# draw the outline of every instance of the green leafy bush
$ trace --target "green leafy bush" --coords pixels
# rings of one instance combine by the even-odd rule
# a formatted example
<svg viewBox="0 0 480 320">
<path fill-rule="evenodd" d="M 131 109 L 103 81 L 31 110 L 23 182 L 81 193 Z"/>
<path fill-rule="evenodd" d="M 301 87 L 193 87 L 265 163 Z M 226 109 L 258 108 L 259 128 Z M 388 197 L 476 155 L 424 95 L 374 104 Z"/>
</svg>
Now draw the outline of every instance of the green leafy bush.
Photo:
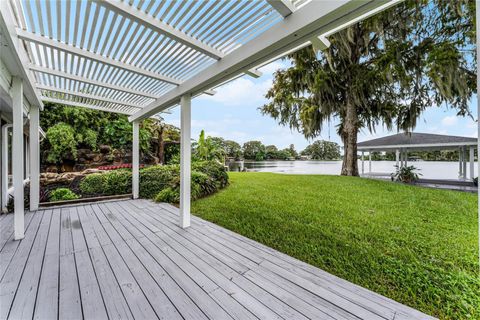
<svg viewBox="0 0 480 320">
<path fill-rule="evenodd" d="M 108 195 L 115 195 L 128 194 L 132 192 L 132 174 L 130 170 L 115 170 L 102 174 L 104 175 L 103 186 L 103 194 Z"/>
<path fill-rule="evenodd" d="M 46 133 L 46 137 L 51 147 L 47 157 L 47 162 L 55 163 L 60 161 L 65 158 L 65 154 L 71 154 L 75 160 L 76 159 L 77 153 L 77 142 L 75 138 L 75 133 L 73 128 L 69 125 L 61 122 L 49 128 Z"/>
<path fill-rule="evenodd" d="M 69 200 L 74 200 L 79 198 L 79 196 L 69 189 L 67 188 L 57 188 L 50 193 L 50 197 L 49 199 L 51 202 Z"/>
<path fill-rule="evenodd" d="M 192 170 L 200 172 L 205 174 L 213 179 L 216 183 L 218 189 L 225 188 L 228 184 L 228 180 L 229 180 L 227 172 L 223 164 L 219 163 L 216 161 L 202 161 L 200 162 L 194 162 L 192 165 Z"/>
<path fill-rule="evenodd" d="M 216 181 L 210 177 L 206 174 L 198 171 L 192 171 L 191 176 L 191 186 L 192 198 L 195 199 L 215 193 L 218 190 Z"/>
<path fill-rule="evenodd" d="M 158 165 L 157 166 L 153 166 L 140 170 L 140 188 L 139 192 L 141 198 L 148 198 L 152 199 L 156 196 L 158 192 L 167 187 L 175 184 L 174 178 L 179 176 L 180 169 L 178 165 L 166 165 L 162 166 Z"/>
<path fill-rule="evenodd" d="M 85 176 L 80 183 L 79 187 L 82 193 L 89 195 L 100 194 L 104 193 L 104 188 L 105 174 L 99 173 L 94 173 L 96 174 L 92 174 Z"/>
<path fill-rule="evenodd" d="M 162 190 L 155 196 L 154 201 L 158 202 L 175 203 L 179 203 L 180 197 L 180 193 L 178 188 L 168 187 Z"/>
</svg>

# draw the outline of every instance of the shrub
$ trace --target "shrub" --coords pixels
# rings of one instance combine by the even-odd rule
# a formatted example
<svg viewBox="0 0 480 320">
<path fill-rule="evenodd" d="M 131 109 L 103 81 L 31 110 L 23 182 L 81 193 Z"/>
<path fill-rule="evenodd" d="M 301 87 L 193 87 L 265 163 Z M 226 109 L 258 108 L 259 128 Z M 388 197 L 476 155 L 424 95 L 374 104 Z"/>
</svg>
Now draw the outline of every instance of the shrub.
<svg viewBox="0 0 480 320">
<path fill-rule="evenodd" d="M 210 177 L 215 181 L 217 185 L 217 189 L 225 188 L 228 184 L 228 175 L 224 165 L 215 161 L 202 161 L 200 162 L 196 162 L 192 164 L 192 170 L 204 173 Z"/>
<path fill-rule="evenodd" d="M 47 161 L 51 163 L 55 163 L 60 161 L 66 157 L 66 155 L 70 153 L 75 160 L 77 156 L 77 142 L 75 138 L 75 130 L 69 125 L 61 122 L 51 127 L 50 127 L 46 133 L 46 137 L 51 147 L 50 151 L 48 152 Z"/>
<path fill-rule="evenodd" d="M 80 183 L 80 189 L 82 193 L 90 195 L 98 194 L 102 194 L 104 191 L 104 187 L 105 175 L 101 173 L 97 173 L 95 174 L 91 174 L 84 177 Z"/>
<path fill-rule="evenodd" d="M 74 200 L 79 198 L 79 196 L 69 189 L 67 188 L 57 188 L 50 193 L 50 198 L 49 200 L 53 202 L 58 201 L 70 200 Z"/>
<path fill-rule="evenodd" d="M 214 179 L 213 179 L 204 173 L 196 171 L 192 171 L 191 175 L 192 187 L 192 199 L 195 199 L 215 193 L 218 189 L 217 184 Z"/>
<path fill-rule="evenodd" d="M 175 179 L 179 179 L 179 174 L 180 170 L 178 165 L 167 165 L 161 166 L 153 166 L 140 170 L 140 188 L 139 192 L 141 198 L 148 198 L 152 199 L 162 190 L 167 187 L 175 185 Z"/>
<path fill-rule="evenodd" d="M 175 203 L 179 203 L 180 199 L 180 193 L 178 188 L 168 187 L 162 190 L 155 196 L 154 201 L 158 202 Z"/>
<path fill-rule="evenodd" d="M 131 171 L 127 170 L 115 170 L 104 174 L 103 181 L 103 194 L 108 195 L 115 195 L 128 194 L 132 192 L 132 175 Z"/>
</svg>

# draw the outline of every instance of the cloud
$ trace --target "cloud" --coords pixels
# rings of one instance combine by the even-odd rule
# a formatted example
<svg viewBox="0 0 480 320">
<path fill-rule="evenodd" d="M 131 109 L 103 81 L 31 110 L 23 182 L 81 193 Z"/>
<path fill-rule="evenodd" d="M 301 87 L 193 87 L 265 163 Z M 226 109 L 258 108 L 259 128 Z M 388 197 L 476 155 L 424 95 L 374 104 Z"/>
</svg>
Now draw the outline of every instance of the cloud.
<svg viewBox="0 0 480 320">
<path fill-rule="evenodd" d="M 458 122 L 458 117 L 454 115 L 452 116 L 447 116 L 443 118 L 441 122 L 443 126 L 453 126 L 457 124 Z"/>
<path fill-rule="evenodd" d="M 233 106 L 238 106 L 246 104 L 250 105 L 255 104 L 260 105 L 266 102 L 265 95 L 272 84 L 272 79 L 270 78 L 260 82 L 256 82 L 246 77 L 242 77 L 235 80 L 215 89 L 217 91 L 215 95 L 211 96 L 204 96 L 197 98 L 203 102 L 208 102 L 221 103 L 224 107 Z"/>
</svg>

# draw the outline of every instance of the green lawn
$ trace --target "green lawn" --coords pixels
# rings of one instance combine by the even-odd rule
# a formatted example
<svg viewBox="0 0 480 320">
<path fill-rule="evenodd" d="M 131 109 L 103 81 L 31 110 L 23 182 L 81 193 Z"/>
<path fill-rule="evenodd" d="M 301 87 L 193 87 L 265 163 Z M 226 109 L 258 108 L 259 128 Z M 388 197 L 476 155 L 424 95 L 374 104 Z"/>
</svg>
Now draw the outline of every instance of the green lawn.
<svg viewBox="0 0 480 320">
<path fill-rule="evenodd" d="M 480 284 L 478 256 L 477 196 L 467 193 L 427 189 L 374 180 L 335 176 L 305 175 L 287 175 L 268 173 L 230 173 L 230 186 L 214 195 L 194 202 L 192 211 L 199 216 L 367 288 L 432 315 L 445 319 L 480 319 Z"/>
</svg>

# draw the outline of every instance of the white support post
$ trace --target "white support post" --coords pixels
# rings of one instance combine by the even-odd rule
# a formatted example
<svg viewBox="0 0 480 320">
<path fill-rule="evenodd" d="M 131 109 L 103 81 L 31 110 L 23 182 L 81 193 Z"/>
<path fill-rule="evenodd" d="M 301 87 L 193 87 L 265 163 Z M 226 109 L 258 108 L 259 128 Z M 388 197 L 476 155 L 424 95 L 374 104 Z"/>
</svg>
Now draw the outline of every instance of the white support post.
<svg viewBox="0 0 480 320">
<path fill-rule="evenodd" d="M 408 151 L 409 150 L 405 149 L 404 154 L 404 160 L 405 164 L 404 164 L 406 168 L 408 165 Z"/>
<path fill-rule="evenodd" d="M 133 199 L 137 199 L 139 196 L 139 159 L 140 155 L 139 148 L 139 121 L 133 121 L 133 140 L 132 145 L 133 143 L 132 150 L 132 187 Z"/>
<path fill-rule="evenodd" d="M 38 210 L 39 204 L 40 182 L 39 183 L 40 173 L 40 150 L 39 146 L 40 142 L 39 137 L 39 106 L 31 106 L 30 109 L 29 137 L 30 177 L 30 211 Z"/>
<path fill-rule="evenodd" d="M 467 156 L 466 147 L 463 147 L 462 150 L 463 157 L 462 155 L 463 163 L 463 177 L 462 175 L 463 180 L 466 180 L 467 178 Z"/>
<path fill-rule="evenodd" d="M 9 143 L 9 136 L 8 132 L 12 125 L 13 124 L 5 124 L 2 128 L 2 152 L 1 175 L 1 183 L 2 187 L 1 202 L 1 211 L 6 211 L 8 202 L 8 174 L 9 174 L 8 170 L 9 166 L 8 163 L 9 156 L 8 158 L 9 147 L 8 149 Z"/>
<path fill-rule="evenodd" d="M 12 167 L 13 175 L 14 197 L 14 218 L 15 240 L 19 240 L 24 238 L 24 193 L 23 184 L 24 166 L 23 125 L 23 86 L 22 79 L 14 76 L 12 83 L 13 116 L 13 129 L 12 152 Z"/>
<path fill-rule="evenodd" d="M 371 151 L 369 151 L 369 173 L 373 172 L 372 171 L 372 159 L 371 155 L 372 155 Z"/>
<path fill-rule="evenodd" d="M 190 205 L 191 183 L 191 95 L 183 95 L 180 100 L 181 110 L 181 144 L 180 167 L 180 226 L 185 228 L 190 226 Z"/>
<path fill-rule="evenodd" d="M 398 149 L 396 149 L 395 154 L 396 163 L 396 167 L 399 168 L 400 152 L 400 150 Z"/>
<path fill-rule="evenodd" d="M 470 180 L 474 181 L 472 180 L 475 178 L 474 171 L 474 147 L 470 147 L 469 150 L 470 169 Z"/>
<path fill-rule="evenodd" d="M 462 157 L 462 150 L 460 146 L 458 153 L 459 154 L 458 158 L 459 156 L 459 179 L 461 179 L 463 175 L 462 169 L 463 170 L 462 160 L 463 162 Z"/>
<path fill-rule="evenodd" d="M 362 151 L 361 158 L 361 172 L 363 176 L 364 174 L 364 151 Z"/>
</svg>

